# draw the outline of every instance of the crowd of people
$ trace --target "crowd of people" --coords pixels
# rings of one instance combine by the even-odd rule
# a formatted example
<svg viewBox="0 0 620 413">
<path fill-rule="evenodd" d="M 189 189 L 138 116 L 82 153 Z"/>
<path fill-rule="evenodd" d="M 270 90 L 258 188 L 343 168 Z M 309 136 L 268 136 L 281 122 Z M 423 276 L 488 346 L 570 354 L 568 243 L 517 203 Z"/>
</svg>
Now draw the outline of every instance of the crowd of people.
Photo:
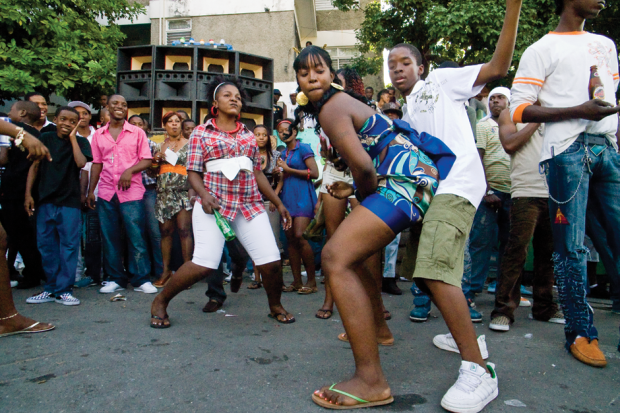
<svg viewBox="0 0 620 413">
<path fill-rule="evenodd" d="M 595 247 L 608 273 L 613 312 L 620 315 L 620 277 L 618 273 L 620 211 L 614 199 L 620 188 L 620 168 L 617 90 L 620 79 L 616 46 L 609 38 L 583 31 L 584 20 L 597 17 L 605 3 L 592 0 L 556 0 L 559 27 L 525 50 L 511 88 L 486 89 L 486 85 L 506 76 L 512 61 L 522 0 L 507 0 L 506 16 L 493 58 L 485 64 L 462 67 L 450 61 L 430 70 L 418 48 L 405 42 L 391 48 L 387 62 L 393 86 L 375 93 L 353 69 L 334 70 L 329 52 L 308 44 L 293 62 L 299 92 L 291 97 L 295 107 L 275 110 L 275 132 L 262 125 L 247 126 L 240 122 L 246 92 L 237 80 L 218 77 L 209 85 L 210 116 L 199 126 L 182 111 L 163 114 L 164 135 L 150 135 L 149 119 L 128 115 L 127 101 L 119 94 L 107 96 L 95 123 L 90 105 L 75 100 L 57 109 L 52 123 L 48 120 L 46 99 L 34 92 L 12 105 L 8 122 L 0 121 L 0 132 L 12 137 L 0 150 L 0 162 L 5 168 L 0 185 L 0 220 L 8 237 L 10 268 L 18 251 L 25 266 L 16 288 L 35 288 L 44 280 L 43 290 L 26 299 L 29 304 L 55 302 L 70 306 L 80 304 L 73 286 L 98 285 L 101 293 L 114 293 L 133 285 L 135 291 L 153 294 L 150 327 L 171 328 L 167 307 L 176 295 L 207 277 L 209 300 L 202 311 L 217 312 L 227 298 L 223 287 L 228 271 L 231 292 L 239 291 L 246 268 L 252 268 L 255 280 L 246 288 L 266 290 L 271 319 L 286 325 L 296 320 L 281 304 L 282 292 L 318 293 L 318 262 L 325 287 L 325 300 L 315 317 L 329 320 L 336 305 L 346 331 L 337 338 L 351 344 L 356 370 L 351 379 L 313 392 L 312 401 L 328 409 L 382 406 L 394 400 L 380 364 L 378 347 L 395 344 L 380 292 L 399 294 L 396 268 L 401 232 L 410 232 L 399 274 L 413 281 L 411 321 L 426 322 L 433 303 L 441 313 L 449 332 L 432 338 L 435 346 L 462 355 L 458 380 L 443 397 L 441 406 L 452 412 L 478 412 L 498 396 L 498 379 L 483 336 L 477 337 L 472 322 L 483 321 L 474 301 L 489 278 L 491 257 L 496 254 L 497 278 L 487 286 L 496 298 L 489 325 L 491 331 L 509 331 L 517 308 L 532 306 L 531 319 L 565 326 L 566 348 L 577 360 L 597 368 L 607 364 L 586 296 L 595 281 L 587 275 Z M 0 256 L 0 336 L 48 331 L 55 326 L 23 317 L 15 310 L 9 285 L 9 269 Z M 531 293 L 524 285 L 524 265 L 531 240 L 535 259 Z M 313 147 L 299 139 L 308 128 L 320 137 L 321 173 Z M 320 227 L 325 237 L 319 262 L 308 234 Z M 285 256 L 294 280 L 285 286 L 282 274 Z"/>
</svg>

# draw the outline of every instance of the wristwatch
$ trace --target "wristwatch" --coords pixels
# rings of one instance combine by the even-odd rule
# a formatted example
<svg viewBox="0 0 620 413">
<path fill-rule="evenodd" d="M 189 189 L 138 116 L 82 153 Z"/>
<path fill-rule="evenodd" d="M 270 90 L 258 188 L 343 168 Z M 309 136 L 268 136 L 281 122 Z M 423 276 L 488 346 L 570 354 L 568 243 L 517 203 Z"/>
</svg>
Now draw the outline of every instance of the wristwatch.
<svg viewBox="0 0 620 413">
<path fill-rule="evenodd" d="M 489 196 L 494 195 L 494 191 L 490 189 L 486 192 L 486 196 Z"/>
</svg>

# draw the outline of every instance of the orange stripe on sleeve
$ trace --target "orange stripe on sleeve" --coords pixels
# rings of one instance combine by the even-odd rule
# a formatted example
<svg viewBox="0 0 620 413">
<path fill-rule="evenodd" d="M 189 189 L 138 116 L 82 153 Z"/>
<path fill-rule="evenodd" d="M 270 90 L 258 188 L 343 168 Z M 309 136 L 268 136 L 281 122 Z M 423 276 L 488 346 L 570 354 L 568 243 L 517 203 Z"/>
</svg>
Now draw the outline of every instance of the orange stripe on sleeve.
<svg viewBox="0 0 620 413">
<path fill-rule="evenodd" d="M 521 77 L 515 77 L 514 80 L 528 80 L 537 82 L 544 83 L 544 80 L 539 79 L 535 78 Z"/>
<path fill-rule="evenodd" d="M 517 107 L 513 117 L 513 122 L 516 123 L 523 123 L 522 120 L 522 116 L 525 109 L 527 107 L 533 105 L 530 103 L 524 103 Z"/>
<path fill-rule="evenodd" d="M 519 81 L 515 80 L 514 82 L 513 80 L 513 85 L 516 84 L 528 84 L 537 86 L 542 88 L 543 84 L 535 82 L 529 81 Z"/>
</svg>

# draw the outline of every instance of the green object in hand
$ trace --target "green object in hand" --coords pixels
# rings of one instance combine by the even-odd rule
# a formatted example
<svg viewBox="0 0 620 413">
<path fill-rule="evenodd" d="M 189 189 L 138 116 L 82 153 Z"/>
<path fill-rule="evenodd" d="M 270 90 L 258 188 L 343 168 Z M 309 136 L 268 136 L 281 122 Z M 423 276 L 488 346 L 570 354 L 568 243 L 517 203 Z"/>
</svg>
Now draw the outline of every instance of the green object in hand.
<svg viewBox="0 0 620 413">
<path fill-rule="evenodd" d="M 221 231 L 224 236 L 226 241 L 231 241 L 235 239 L 236 235 L 230 224 L 218 211 L 214 209 L 213 212 L 214 213 L 217 225 Z"/>
</svg>

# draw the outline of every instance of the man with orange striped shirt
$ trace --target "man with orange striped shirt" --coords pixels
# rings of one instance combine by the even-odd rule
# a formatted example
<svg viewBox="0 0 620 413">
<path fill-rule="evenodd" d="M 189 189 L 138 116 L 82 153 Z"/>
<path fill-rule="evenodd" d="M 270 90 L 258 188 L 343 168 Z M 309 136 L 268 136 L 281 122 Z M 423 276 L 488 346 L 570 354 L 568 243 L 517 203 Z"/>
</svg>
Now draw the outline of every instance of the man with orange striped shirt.
<svg viewBox="0 0 620 413">
<path fill-rule="evenodd" d="M 620 188 L 620 156 L 618 152 L 618 111 L 615 94 L 618 87 L 618 54 L 612 39 L 583 31 L 585 19 L 596 18 L 605 6 L 605 0 L 556 0 L 557 12 L 561 17 L 556 29 L 528 48 L 523 55 L 512 89 L 511 115 L 515 123 L 546 123 L 540 163 L 550 192 L 549 208 L 553 230 L 555 271 L 560 301 L 566 320 L 566 347 L 579 361 L 595 367 L 605 367 L 605 357 L 598 346 L 598 333 L 593 324 L 593 312 L 586 299 L 586 258 L 589 250 L 584 246 L 586 208 L 590 197 L 600 205 L 605 227 L 610 231 L 620 231 L 620 202 L 616 201 Z M 620 265 L 620 232 L 607 236 L 617 264 Z M 598 76 L 604 88 L 598 91 L 594 100 L 590 80 Z M 533 105 L 538 100 L 541 106 Z"/>
</svg>

